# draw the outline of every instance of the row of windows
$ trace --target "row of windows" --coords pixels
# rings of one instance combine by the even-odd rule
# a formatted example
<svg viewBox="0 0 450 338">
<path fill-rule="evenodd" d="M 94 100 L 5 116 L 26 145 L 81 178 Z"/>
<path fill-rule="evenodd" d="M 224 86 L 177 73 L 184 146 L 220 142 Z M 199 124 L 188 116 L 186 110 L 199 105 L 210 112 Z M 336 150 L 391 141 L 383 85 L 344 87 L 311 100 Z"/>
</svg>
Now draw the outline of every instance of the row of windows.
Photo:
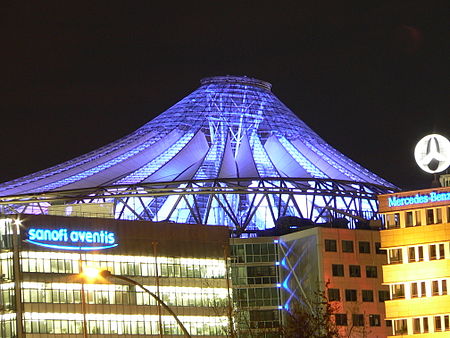
<svg viewBox="0 0 450 338">
<path fill-rule="evenodd" d="M 159 321 L 135 321 L 95 320 L 87 320 L 87 334 L 116 334 L 121 335 L 125 334 L 144 335 L 155 335 L 159 334 Z M 26 333 L 33 334 L 83 334 L 83 322 L 79 320 L 58 320 L 54 319 L 40 320 L 34 320 L 26 319 L 24 329 Z M 182 323 L 191 335 L 224 335 L 226 331 L 226 327 L 219 325 L 211 325 L 205 324 L 200 326 L 195 323 Z M 163 335 L 180 335 L 184 334 L 176 323 L 162 321 Z"/>
<path fill-rule="evenodd" d="M 253 310 L 249 312 L 249 316 L 250 328 L 255 329 L 261 329 L 276 328 L 280 326 L 280 314 L 278 310 Z M 247 326 L 248 328 L 248 323 Z"/>
<path fill-rule="evenodd" d="M 426 225 L 439 224 L 443 223 L 443 221 L 450 222 L 450 207 L 445 208 L 442 207 L 438 208 L 430 208 L 423 210 L 408 211 L 400 213 L 385 214 L 385 224 L 388 229 L 399 228 L 403 223 L 407 227 Z M 446 220 L 442 219 L 446 211 Z"/>
<path fill-rule="evenodd" d="M 328 288 L 328 301 L 341 301 L 340 289 L 334 288 Z M 344 293 L 345 295 L 345 301 L 350 302 L 354 302 L 358 301 L 357 290 L 353 289 L 345 289 Z M 361 290 L 361 300 L 364 302 L 374 302 L 374 290 Z M 385 290 L 378 290 L 378 302 L 384 302 L 385 300 L 389 300 L 389 291 Z"/>
<path fill-rule="evenodd" d="M 278 306 L 279 304 L 278 288 L 247 288 L 243 289 L 234 289 L 233 291 L 235 300 L 239 308 L 251 307 L 258 306 Z"/>
<path fill-rule="evenodd" d="M 417 282 L 396 284 L 390 285 L 391 299 L 410 298 L 424 297 L 428 297 L 442 295 L 448 295 L 447 283 L 447 279 L 440 279 L 436 280 Z"/>
<path fill-rule="evenodd" d="M 350 240 L 341 240 L 341 251 L 345 253 L 354 253 L 354 241 Z M 369 241 L 358 241 L 358 253 L 371 254 L 371 246 Z M 329 239 L 325 239 L 325 251 L 330 252 L 337 252 L 337 240 Z M 382 244 L 379 242 L 374 242 L 374 252 L 377 254 L 385 254 L 385 251 L 380 249 Z"/>
<path fill-rule="evenodd" d="M 388 250 L 388 264 L 400 264 L 408 262 L 410 263 L 415 262 L 436 260 L 445 259 L 446 257 L 445 248 L 447 243 L 437 243 L 439 244 L 419 245 L 415 246 L 411 246 L 404 248 L 397 248 Z"/>
<path fill-rule="evenodd" d="M 365 326 L 365 321 L 364 314 L 352 314 L 352 326 L 361 327 L 361 326 Z M 368 320 L 369 326 L 374 327 L 381 326 L 381 319 L 380 315 L 376 314 L 369 314 L 368 316 Z M 348 321 L 347 314 L 335 314 L 335 322 L 337 326 L 347 326 L 349 325 Z"/>
<path fill-rule="evenodd" d="M 89 290 L 85 290 L 86 303 L 92 304 L 151 305 L 156 305 L 156 301 L 147 293 L 123 289 L 125 290 L 107 291 L 97 290 L 93 291 Z M 184 306 L 207 307 L 226 306 L 226 298 L 210 292 L 194 293 L 170 292 L 161 292 L 160 297 L 168 306 Z M 72 304 L 81 304 L 81 290 L 58 290 L 24 289 L 22 291 L 23 302 L 31 303 Z"/>
<path fill-rule="evenodd" d="M 224 273 L 223 269 L 217 266 L 213 266 L 193 264 L 192 265 L 184 264 L 158 263 L 158 273 L 159 277 L 203 278 L 224 278 Z M 21 262 L 22 272 L 58 273 L 76 274 L 80 272 L 79 261 L 75 260 L 60 259 L 21 258 Z M 93 266 L 97 265 L 101 269 L 109 270 L 113 274 L 131 276 L 156 276 L 156 266 L 154 263 L 134 262 L 115 262 L 101 261 L 99 262 L 86 262 L 86 266 L 90 264 Z"/>
<path fill-rule="evenodd" d="M 249 244 L 231 245 L 231 255 L 234 262 L 239 263 L 267 262 L 273 262 L 277 260 L 277 246 L 273 243 L 261 243 L 257 244 Z"/>
<path fill-rule="evenodd" d="M 415 334 L 420 334 L 424 333 L 435 332 L 450 331 L 450 315 L 438 315 L 431 317 L 418 317 L 412 319 L 412 329 L 410 333 Z M 408 334 L 408 319 L 401 319 L 399 320 L 394 320 L 393 331 L 393 335 L 401 335 Z M 433 324 L 430 328 L 430 318 Z"/>
<path fill-rule="evenodd" d="M 265 265 L 263 266 L 236 266 L 232 267 L 233 272 L 232 275 L 233 285 L 269 284 L 277 284 L 277 270 L 276 266 L 272 265 Z"/>
<path fill-rule="evenodd" d="M 348 268 L 348 276 L 351 277 L 361 277 L 361 269 L 360 265 L 349 265 Z M 344 277 L 344 265 L 342 264 L 332 264 L 332 275 L 338 277 Z M 377 270 L 377 266 L 366 266 L 365 269 L 365 276 L 368 278 L 377 278 L 378 276 Z"/>
</svg>

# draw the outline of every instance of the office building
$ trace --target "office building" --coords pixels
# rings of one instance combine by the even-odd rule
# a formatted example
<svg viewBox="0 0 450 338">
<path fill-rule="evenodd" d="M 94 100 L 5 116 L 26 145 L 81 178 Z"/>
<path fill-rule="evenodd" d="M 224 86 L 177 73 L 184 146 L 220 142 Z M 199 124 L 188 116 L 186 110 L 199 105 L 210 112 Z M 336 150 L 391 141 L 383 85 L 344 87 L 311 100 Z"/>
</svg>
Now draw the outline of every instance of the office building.
<svg viewBox="0 0 450 338">
<path fill-rule="evenodd" d="M 393 321 L 392 336 L 413 337 L 448 337 L 450 333 L 450 296 L 448 292 L 448 284 L 450 280 L 450 187 L 436 188 L 383 195 L 379 197 L 380 205 L 380 211 L 385 219 L 385 229 L 381 233 L 381 239 L 382 247 L 388 251 L 388 262 L 383 268 L 384 284 L 389 286 L 391 300 L 386 301 L 386 316 Z"/>
<path fill-rule="evenodd" d="M 161 307 L 151 295 L 135 285 L 123 281 L 120 277 L 126 277 L 138 282 L 162 300 L 174 313 L 191 335 L 213 337 L 226 336 L 229 330 L 230 284 L 228 280 L 225 253 L 228 247 L 229 230 L 224 227 L 205 227 L 194 225 L 104 219 L 39 215 L 23 215 L 19 217 L 0 219 L 0 265 L 1 269 L 0 294 L 0 336 L 5 338 L 14 337 L 81 337 L 85 335 L 92 337 L 146 336 L 179 335 L 184 334 L 174 316 Z M 100 276 L 88 279 L 81 273 L 94 268 L 110 271 L 112 275 L 107 279 Z"/>
<path fill-rule="evenodd" d="M 386 252 L 381 249 L 379 229 L 353 229 L 335 228 L 328 226 L 315 226 L 280 236 L 272 237 L 231 239 L 233 276 L 233 288 L 236 307 L 241 317 L 236 319 L 240 326 L 242 337 L 279 337 L 280 330 L 288 323 L 287 312 L 297 305 L 314 311 L 320 298 L 318 294 L 322 291 L 331 304 L 332 317 L 341 335 L 347 337 L 386 337 L 390 330 L 390 321 L 386 322 L 384 301 L 389 298 L 389 288 L 382 285 L 382 265 L 386 263 Z"/>
</svg>

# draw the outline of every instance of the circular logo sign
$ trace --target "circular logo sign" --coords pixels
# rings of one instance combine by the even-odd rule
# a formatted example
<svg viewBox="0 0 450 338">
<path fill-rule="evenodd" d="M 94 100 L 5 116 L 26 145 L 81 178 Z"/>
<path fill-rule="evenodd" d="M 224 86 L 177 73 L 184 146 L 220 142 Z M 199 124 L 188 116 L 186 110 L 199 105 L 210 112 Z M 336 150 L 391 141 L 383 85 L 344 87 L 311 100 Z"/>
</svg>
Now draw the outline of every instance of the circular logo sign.
<svg viewBox="0 0 450 338">
<path fill-rule="evenodd" d="M 449 140 L 442 136 L 437 134 L 430 134 L 421 139 L 417 144 L 415 148 L 414 154 L 416 162 L 420 168 L 426 172 L 431 173 L 436 173 L 441 172 L 448 168 L 450 164 L 450 144 Z"/>
</svg>

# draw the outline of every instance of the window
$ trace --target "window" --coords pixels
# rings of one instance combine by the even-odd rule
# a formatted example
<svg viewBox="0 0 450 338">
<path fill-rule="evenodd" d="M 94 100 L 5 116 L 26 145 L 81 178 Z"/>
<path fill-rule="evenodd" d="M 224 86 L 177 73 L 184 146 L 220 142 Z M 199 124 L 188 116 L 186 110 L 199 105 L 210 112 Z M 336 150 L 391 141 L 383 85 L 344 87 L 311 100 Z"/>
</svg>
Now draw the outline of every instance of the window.
<svg viewBox="0 0 450 338">
<path fill-rule="evenodd" d="M 427 225 L 434 224 L 434 216 L 433 209 L 427 209 L 426 212 L 426 217 Z"/>
<path fill-rule="evenodd" d="M 379 290 L 378 293 L 379 298 L 379 302 L 384 302 L 385 300 L 389 300 L 390 298 L 389 291 L 385 290 Z"/>
<path fill-rule="evenodd" d="M 325 239 L 325 251 L 330 252 L 336 252 L 337 250 L 337 244 L 336 240 Z"/>
<path fill-rule="evenodd" d="M 349 265 L 349 276 L 352 277 L 361 277 L 361 270 L 359 265 Z"/>
<path fill-rule="evenodd" d="M 448 294 L 447 289 L 447 280 L 442 280 L 442 293 L 443 295 L 447 295 Z"/>
<path fill-rule="evenodd" d="M 420 291 L 421 289 L 421 297 L 426 297 L 426 286 L 425 282 L 421 282 L 420 284 L 421 286 Z"/>
<path fill-rule="evenodd" d="M 364 315 L 362 314 L 353 314 L 352 317 L 352 321 L 354 326 L 364 326 Z"/>
<path fill-rule="evenodd" d="M 445 255 L 444 244 L 440 244 L 438 245 L 439 247 L 439 259 L 444 259 L 445 257 Z"/>
<path fill-rule="evenodd" d="M 369 278 L 377 278 L 377 267 L 375 266 L 366 266 L 366 277 Z"/>
<path fill-rule="evenodd" d="M 400 217 L 399 213 L 394 213 L 396 214 L 387 214 L 385 217 L 385 219 L 387 226 L 388 229 L 397 228 L 401 227 L 400 226 Z"/>
<path fill-rule="evenodd" d="M 381 322 L 380 315 L 374 314 L 370 314 L 369 317 L 369 325 L 372 326 L 381 326 Z"/>
<path fill-rule="evenodd" d="M 345 292 L 345 300 L 348 301 L 357 301 L 357 291 L 353 289 L 346 289 Z"/>
<path fill-rule="evenodd" d="M 433 296 L 438 295 L 439 295 L 439 284 L 437 280 L 433 280 L 435 281 L 432 281 L 432 294 Z"/>
<path fill-rule="evenodd" d="M 342 243 L 342 250 L 343 252 L 352 253 L 354 252 L 354 248 L 353 241 L 349 240 L 343 240 Z"/>
<path fill-rule="evenodd" d="M 399 320 L 394 320 L 394 334 L 397 335 L 406 334 L 407 332 L 407 321 L 406 319 L 403 319 Z"/>
<path fill-rule="evenodd" d="M 359 253 L 370 253 L 370 242 L 364 241 L 360 241 L 359 244 Z"/>
<path fill-rule="evenodd" d="M 428 333 L 429 329 L 428 321 L 428 317 L 424 317 L 423 320 L 423 331 L 424 333 Z"/>
<path fill-rule="evenodd" d="M 335 321 L 337 326 L 347 326 L 347 315 L 345 314 L 335 314 Z"/>
<path fill-rule="evenodd" d="M 446 315 L 442 318 L 444 318 L 444 328 L 446 331 L 450 330 L 450 328 L 449 315 Z"/>
<path fill-rule="evenodd" d="M 405 297 L 404 288 L 404 284 L 393 284 L 395 285 L 391 285 L 392 299 L 396 299 L 403 298 Z"/>
<path fill-rule="evenodd" d="M 332 264 L 332 272 L 333 276 L 344 276 L 344 266 L 341 264 Z"/>
<path fill-rule="evenodd" d="M 340 301 L 340 290 L 338 289 L 337 289 L 332 288 L 328 289 L 328 301 Z"/>
<path fill-rule="evenodd" d="M 413 333 L 416 334 L 421 333 L 420 328 L 420 318 L 413 318 Z"/>
<path fill-rule="evenodd" d="M 419 246 L 418 249 L 418 259 L 419 261 L 423 261 L 424 260 L 423 256 L 424 258 L 423 251 L 423 246 Z"/>
<path fill-rule="evenodd" d="M 434 317 L 435 327 L 435 331 L 442 331 L 441 321 L 441 317 L 440 316 L 436 316 Z"/>
<path fill-rule="evenodd" d="M 420 226 L 421 224 L 421 214 L 420 210 L 416 210 L 418 211 L 415 211 L 415 221 L 417 226 Z"/>
<path fill-rule="evenodd" d="M 373 302 L 374 300 L 373 291 L 371 290 L 362 290 L 362 298 L 363 302 Z"/>
<path fill-rule="evenodd" d="M 405 225 L 407 227 L 412 227 L 414 225 L 413 218 L 413 212 L 406 212 Z"/>
<path fill-rule="evenodd" d="M 415 247 L 409 247 L 408 250 L 408 256 L 409 262 L 414 262 L 416 261 L 416 257 L 415 252 L 416 252 Z"/>
<path fill-rule="evenodd" d="M 390 264 L 394 264 L 403 263 L 402 254 L 402 249 L 398 248 L 399 249 L 392 249 L 388 250 L 389 254 L 389 260 Z"/>
<path fill-rule="evenodd" d="M 437 254 L 436 245 L 432 244 L 433 245 L 429 245 L 429 259 L 432 260 L 436 260 L 437 258 Z"/>
<path fill-rule="evenodd" d="M 413 282 L 411 285 L 411 298 L 415 298 L 418 297 L 418 284 L 417 282 Z"/>
<path fill-rule="evenodd" d="M 386 250 L 382 249 L 381 248 L 381 243 L 379 242 L 375 242 L 375 248 L 376 254 L 386 254 Z"/>
<path fill-rule="evenodd" d="M 436 223 L 438 224 L 442 223 L 442 210 L 441 208 L 437 208 L 436 211 Z"/>
</svg>

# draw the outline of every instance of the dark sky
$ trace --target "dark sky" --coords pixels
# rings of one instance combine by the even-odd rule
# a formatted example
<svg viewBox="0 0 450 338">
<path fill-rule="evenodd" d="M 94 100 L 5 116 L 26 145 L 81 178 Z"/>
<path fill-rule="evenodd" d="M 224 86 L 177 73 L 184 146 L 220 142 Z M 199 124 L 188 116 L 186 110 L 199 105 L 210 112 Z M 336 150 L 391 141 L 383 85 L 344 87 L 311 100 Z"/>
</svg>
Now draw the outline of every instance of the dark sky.
<svg viewBox="0 0 450 338">
<path fill-rule="evenodd" d="M 305 122 L 330 144 L 360 164 L 402 188 L 428 187 L 432 179 L 414 164 L 413 151 L 416 141 L 433 131 L 450 138 L 450 121 L 448 93 L 450 51 L 447 1 L 407 1 L 282 1 L 278 2 L 248 1 L 171 2 L 167 5 L 155 5 L 156 1 L 101 1 L 7 2 L 0 5 L 1 70 L 0 74 L 1 150 L 0 182 L 19 177 L 75 157 L 130 133 L 197 88 L 202 77 L 228 74 L 255 77 L 272 83 L 274 93 Z"/>
</svg>

